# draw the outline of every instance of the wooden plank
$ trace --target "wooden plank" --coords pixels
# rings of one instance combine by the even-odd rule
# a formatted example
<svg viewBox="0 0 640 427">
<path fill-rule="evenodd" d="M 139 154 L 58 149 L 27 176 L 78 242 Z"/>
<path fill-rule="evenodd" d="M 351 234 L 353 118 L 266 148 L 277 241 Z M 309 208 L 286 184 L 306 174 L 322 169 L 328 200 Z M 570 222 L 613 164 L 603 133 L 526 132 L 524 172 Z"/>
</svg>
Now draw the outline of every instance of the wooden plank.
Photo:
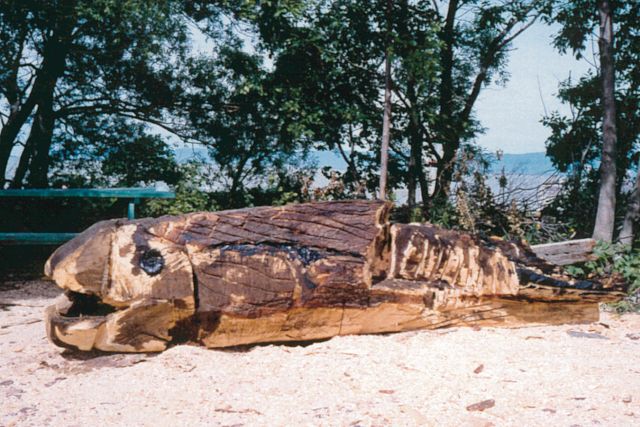
<svg viewBox="0 0 640 427">
<path fill-rule="evenodd" d="M 68 241 L 78 235 L 78 233 L 42 233 L 20 232 L 19 233 L 13 232 L 2 232 L 0 235 L 0 244 L 7 245 L 14 245 L 18 244 L 27 245 L 49 245 L 47 244 L 56 245 Z"/>
<path fill-rule="evenodd" d="M 76 188 L 72 189 L 14 189 L 0 190 L 0 197 L 22 197 L 45 198 L 73 198 L 80 197 L 103 198 L 175 198 L 175 193 L 171 191 L 162 191 L 151 188 Z"/>
<path fill-rule="evenodd" d="M 582 239 L 531 246 L 534 253 L 538 256 L 556 265 L 568 265 L 587 261 L 593 259 L 593 250 L 596 244 L 595 239 Z"/>
</svg>

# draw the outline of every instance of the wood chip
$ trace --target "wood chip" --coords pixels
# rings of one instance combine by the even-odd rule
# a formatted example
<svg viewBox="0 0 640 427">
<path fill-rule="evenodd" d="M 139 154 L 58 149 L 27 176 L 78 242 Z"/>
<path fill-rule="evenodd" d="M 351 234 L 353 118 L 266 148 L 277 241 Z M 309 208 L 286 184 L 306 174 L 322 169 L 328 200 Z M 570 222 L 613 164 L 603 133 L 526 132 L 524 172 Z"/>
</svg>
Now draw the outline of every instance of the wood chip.
<svg viewBox="0 0 640 427">
<path fill-rule="evenodd" d="M 475 368 L 473 372 L 476 374 L 478 374 L 482 372 L 484 368 L 484 366 L 485 365 L 481 364 Z"/>
<path fill-rule="evenodd" d="M 610 339 L 598 333 L 582 332 L 584 331 L 568 330 L 567 334 L 572 337 L 580 338 L 601 339 L 607 340 Z"/>
<path fill-rule="evenodd" d="M 466 407 L 467 411 L 483 411 L 487 409 L 491 408 L 495 406 L 495 400 L 493 399 L 487 399 L 489 400 L 484 400 L 470 405 Z"/>
</svg>

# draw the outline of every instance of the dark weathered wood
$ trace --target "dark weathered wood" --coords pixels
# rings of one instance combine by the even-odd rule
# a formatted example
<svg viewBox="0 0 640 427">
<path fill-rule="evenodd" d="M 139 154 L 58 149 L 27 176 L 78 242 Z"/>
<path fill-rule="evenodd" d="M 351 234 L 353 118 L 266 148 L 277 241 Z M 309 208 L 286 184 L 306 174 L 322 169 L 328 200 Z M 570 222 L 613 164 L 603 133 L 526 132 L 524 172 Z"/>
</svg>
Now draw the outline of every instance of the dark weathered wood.
<svg viewBox="0 0 640 427">
<path fill-rule="evenodd" d="M 387 332 L 469 325 L 517 326 L 530 323 L 589 322 L 598 318 L 598 302 L 618 299 L 621 294 L 591 282 L 576 282 L 524 246 L 495 239 L 485 242 L 468 235 L 428 225 L 389 225 L 388 218 L 389 204 L 383 202 L 353 201 L 290 205 L 130 221 L 116 220 L 99 223 L 55 252 L 46 265 L 46 273 L 68 292 L 72 302 L 51 308 L 47 313 L 48 333 L 56 344 L 87 350 L 93 348 L 106 351 L 158 351 L 177 340 L 191 340 L 213 348 L 261 342 L 317 339 L 346 334 Z"/>
<path fill-rule="evenodd" d="M 535 254 L 551 263 L 562 266 L 588 261 L 593 259 L 593 250 L 596 244 L 595 239 L 583 239 L 536 245 L 532 246 L 531 248 Z"/>
</svg>

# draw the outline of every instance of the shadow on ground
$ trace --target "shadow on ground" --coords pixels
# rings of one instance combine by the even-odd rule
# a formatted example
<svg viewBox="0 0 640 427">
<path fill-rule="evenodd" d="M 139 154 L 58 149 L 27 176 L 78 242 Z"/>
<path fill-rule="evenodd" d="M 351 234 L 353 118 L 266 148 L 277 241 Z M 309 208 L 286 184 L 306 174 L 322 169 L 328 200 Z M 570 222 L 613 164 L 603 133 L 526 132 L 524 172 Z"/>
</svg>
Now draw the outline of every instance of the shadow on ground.
<svg viewBox="0 0 640 427">
<path fill-rule="evenodd" d="M 0 246 L 0 289 L 3 289 L 6 283 L 21 280 L 32 280 L 44 278 L 44 263 L 58 246 L 31 246 L 7 245 L 5 246 Z"/>
</svg>

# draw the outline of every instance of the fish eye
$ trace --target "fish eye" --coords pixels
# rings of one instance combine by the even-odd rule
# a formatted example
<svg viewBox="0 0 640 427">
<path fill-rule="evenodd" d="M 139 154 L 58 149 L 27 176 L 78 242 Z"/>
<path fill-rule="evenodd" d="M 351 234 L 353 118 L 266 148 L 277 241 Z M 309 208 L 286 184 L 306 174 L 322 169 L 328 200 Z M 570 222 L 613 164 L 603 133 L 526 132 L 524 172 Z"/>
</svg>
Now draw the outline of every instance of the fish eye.
<svg viewBox="0 0 640 427">
<path fill-rule="evenodd" d="M 139 264 L 140 268 L 146 272 L 149 276 L 153 276 L 159 274 L 162 270 L 164 266 L 164 260 L 161 254 L 158 250 L 154 249 L 149 249 L 144 252 L 140 257 Z"/>
</svg>

